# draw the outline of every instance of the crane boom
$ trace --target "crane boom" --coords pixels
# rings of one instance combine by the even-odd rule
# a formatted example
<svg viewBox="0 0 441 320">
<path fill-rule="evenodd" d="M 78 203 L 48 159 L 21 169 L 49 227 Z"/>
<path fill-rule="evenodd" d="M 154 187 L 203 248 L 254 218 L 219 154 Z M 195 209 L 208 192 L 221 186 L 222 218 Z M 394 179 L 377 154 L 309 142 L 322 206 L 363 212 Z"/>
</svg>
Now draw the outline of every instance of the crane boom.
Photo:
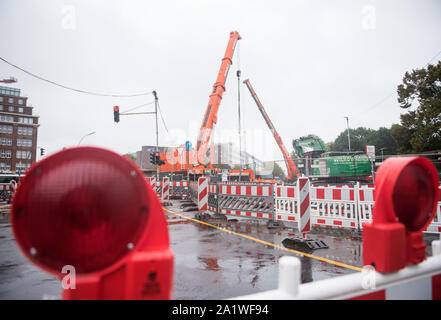
<svg viewBox="0 0 441 320">
<path fill-rule="evenodd" d="M 197 141 L 196 154 L 197 152 L 197 161 L 200 165 L 205 163 L 206 155 L 212 132 L 214 126 L 217 122 L 217 115 L 223 94 L 225 91 L 225 84 L 229 69 L 232 63 L 232 59 L 237 41 L 242 39 L 237 31 L 230 32 L 230 37 L 224 57 L 222 61 L 216 81 L 213 86 L 213 89 L 210 95 L 208 104 L 198 136 Z"/>
<path fill-rule="evenodd" d="M 295 164 L 284 145 L 282 139 L 278 134 L 274 126 L 257 96 L 248 78 L 242 82 L 245 83 L 248 88 L 262 115 L 265 121 L 272 133 L 283 155 L 288 172 L 287 179 L 292 180 L 300 176 L 299 171 Z"/>
</svg>

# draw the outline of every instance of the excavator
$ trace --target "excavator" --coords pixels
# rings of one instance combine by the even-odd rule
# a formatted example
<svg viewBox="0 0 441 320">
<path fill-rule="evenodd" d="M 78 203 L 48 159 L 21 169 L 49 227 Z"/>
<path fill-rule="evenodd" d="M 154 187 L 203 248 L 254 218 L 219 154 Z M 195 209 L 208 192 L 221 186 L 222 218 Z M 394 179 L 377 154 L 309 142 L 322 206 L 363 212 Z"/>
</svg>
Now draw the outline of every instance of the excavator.
<svg viewBox="0 0 441 320">
<path fill-rule="evenodd" d="M 221 170 L 217 169 L 213 167 L 213 155 L 214 151 L 212 138 L 212 134 L 217 121 L 217 117 L 218 111 L 223 95 L 226 90 L 225 85 L 228 74 L 237 42 L 242 38 L 237 31 L 232 31 L 230 35 L 229 41 L 219 70 L 218 75 L 210 95 L 209 100 L 198 135 L 197 140 L 196 148 L 187 150 L 183 146 L 173 149 L 168 152 L 160 154 L 160 159 L 166 163 L 159 167 L 159 172 L 183 172 L 187 171 L 192 175 L 198 176 L 204 174 L 220 174 Z M 242 170 L 243 176 L 248 176 L 250 180 L 254 179 L 251 170 Z M 211 140 L 211 148 L 210 145 L 210 138 Z"/>
<path fill-rule="evenodd" d="M 275 139 L 283 155 L 287 170 L 287 175 L 285 179 L 291 182 L 295 181 L 300 175 L 299 171 L 286 148 L 283 143 L 282 139 L 278 134 L 274 126 L 264 108 L 253 88 L 248 78 L 243 82 L 249 90 L 253 98 L 256 103 L 258 108 Z"/>
</svg>

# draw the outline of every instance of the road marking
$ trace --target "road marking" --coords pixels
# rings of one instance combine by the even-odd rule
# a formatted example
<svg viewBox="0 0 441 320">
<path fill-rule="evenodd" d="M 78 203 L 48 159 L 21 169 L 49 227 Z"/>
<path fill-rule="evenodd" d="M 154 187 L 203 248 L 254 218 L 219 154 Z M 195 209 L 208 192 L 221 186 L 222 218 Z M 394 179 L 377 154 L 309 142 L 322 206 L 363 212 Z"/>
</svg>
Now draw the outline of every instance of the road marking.
<svg viewBox="0 0 441 320">
<path fill-rule="evenodd" d="M 287 251 L 318 260 L 338 266 L 350 269 L 361 272 L 364 269 L 354 266 L 350 265 L 336 261 L 320 257 L 299 251 L 283 247 L 257 238 L 240 233 L 235 232 L 209 223 L 195 219 L 173 211 L 166 208 L 162 208 L 168 212 L 174 214 L 186 219 L 214 228 L 218 229 L 225 232 L 229 233 L 260 243 L 279 249 Z"/>
</svg>

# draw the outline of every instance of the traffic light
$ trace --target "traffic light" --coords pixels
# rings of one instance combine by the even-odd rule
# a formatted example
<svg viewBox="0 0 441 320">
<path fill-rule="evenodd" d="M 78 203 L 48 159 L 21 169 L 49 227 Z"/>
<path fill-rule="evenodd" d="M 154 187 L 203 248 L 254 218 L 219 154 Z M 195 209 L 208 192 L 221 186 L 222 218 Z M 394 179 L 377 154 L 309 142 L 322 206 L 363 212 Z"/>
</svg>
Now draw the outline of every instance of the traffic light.
<svg viewBox="0 0 441 320">
<path fill-rule="evenodd" d="M 44 155 L 44 151 L 45 149 L 44 148 L 40 148 L 40 155 L 43 156 Z"/>
<path fill-rule="evenodd" d="M 158 166 L 163 165 L 165 164 L 165 161 L 160 159 L 160 155 L 158 154 L 156 154 L 155 160 L 155 164 L 160 165 Z"/>
<path fill-rule="evenodd" d="M 156 158 L 155 153 L 150 153 L 150 162 L 153 166 L 154 165 L 156 164 Z"/>
<path fill-rule="evenodd" d="M 118 123 L 119 121 L 119 106 L 114 106 L 113 111 L 114 109 L 114 122 Z"/>
</svg>

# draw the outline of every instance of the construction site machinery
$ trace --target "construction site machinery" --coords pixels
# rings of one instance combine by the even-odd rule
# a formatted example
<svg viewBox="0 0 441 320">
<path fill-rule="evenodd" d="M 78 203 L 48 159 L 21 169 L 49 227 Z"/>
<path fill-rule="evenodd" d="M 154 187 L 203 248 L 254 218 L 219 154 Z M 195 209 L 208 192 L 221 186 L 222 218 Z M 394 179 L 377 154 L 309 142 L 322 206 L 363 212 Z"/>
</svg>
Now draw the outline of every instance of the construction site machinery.
<svg viewBox="0 0 441 320">
<path fill-rule="evenodd" d="M 353 181 L 368 182 L 371 174 L 371 163 L 369 157 L 361 151 L 349 152 L 328 152 L 324 142 L 317 135 L 307 135 L 294 140 L 292 142 L 294 150 L 295 160 L 302 173 L 310 178 L 317 183 L 339 183 Z"/>
<path fill-rule="evenodd" d="M 287 173 L 286 179 L 292 181 L 296 180 L 300 175 L 300 173 L 286 148 L 285 147 L 281 138 L 278 134 L 274 126 L 265 110 L 253 88 L 250 83 L 249 78 L 243 81 L 249 90 L 261 113 L 265 121 L 272 133 L 282 153 L 287 169 Z"/>
</svg>

